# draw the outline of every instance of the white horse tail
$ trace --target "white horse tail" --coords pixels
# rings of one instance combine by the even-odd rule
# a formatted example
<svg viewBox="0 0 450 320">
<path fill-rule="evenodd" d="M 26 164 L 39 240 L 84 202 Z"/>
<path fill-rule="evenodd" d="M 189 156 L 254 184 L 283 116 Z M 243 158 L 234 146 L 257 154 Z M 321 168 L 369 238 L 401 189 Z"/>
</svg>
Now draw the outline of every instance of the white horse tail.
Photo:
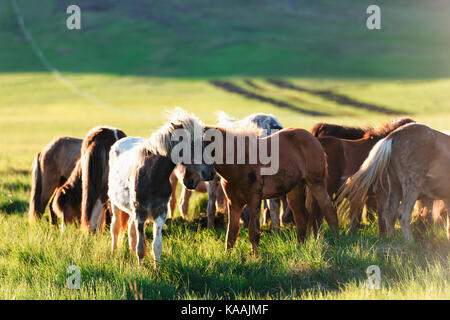
<svg viewBox="0 0 450 320">
<path fill-rule="evenodd" d="M 348 178 L 346 182 L 339 191 L 338 203 L 342 202 L 346 197 L 349 202 L 344 205 L 343 209 L 362 207 L 362 204 L 370 188 L 372 187 L 385 189 L 385 181 L 389 182 L 388 173 L 392 147 L 392 138 L 386 138 L 377 142 L 370 152 L 367 158 L 356 173 L 352 177 Z"/>
</svg>

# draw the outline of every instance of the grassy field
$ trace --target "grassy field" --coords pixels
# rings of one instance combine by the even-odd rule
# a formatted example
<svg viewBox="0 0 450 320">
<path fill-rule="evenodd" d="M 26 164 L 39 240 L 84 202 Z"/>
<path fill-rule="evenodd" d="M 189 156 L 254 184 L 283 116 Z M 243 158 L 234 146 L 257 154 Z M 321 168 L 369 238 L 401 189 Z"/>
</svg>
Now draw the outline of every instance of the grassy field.
<svg viewBox="0 0 450 320">
<path fill-rule="evenodd" d="M 201 229 L 194 219 L 206 195 L 197 194 L 191 199 L 189 221 L 170 220 L 164 228 L 163 264 L 159 270 L 153 270 L 150 251 L 141 270 L 137 268 L 136 258 L 128 252 L 125 241 L 115 257 L 110 256 L 110 234 L 83 235 L 72 225 L 63 233 L 49 225 L 47 216 L 35 226 L 29 226 L 25 214 L 28 208 L 31 162 L 36 153 L 54 137 L 65 135 L 83 137 L 91 127 L 102 124 L 119 127 L 131 136 L 147 136 L 165 122 L 163 111 L 178 105 L 194 113 L 206 123 L 216 123 L 215 111 L 222 110 L 237 118 L 256 112 L 272 113 L 286 126 L 310 129 L 315 123 L 323 121 L 349 125 L 378 126 L 399 116 L 357 107 L 353 101 L 394 111 L 441 130 L 450 130 L 450 61 L 447 56 L 449 42 L 445 41 L 450 5 L 445 0 L 429 3 L 414 1 L 380 1 L 384 22 L 382 31 L 373 33 L 364 28 L 366 1 L 276 1 L 217 2 L 201 1 L 78 1 L 83 13 L 82 31 L 68 31 L 65 27 L 65 9 L 71 1 L 18 1 L 26 26 L 49 61 L 61 72 L 63 79 L 45 69 L 22 34 L 10 1 L 0 2 L 0 151 L 0 299 L 375 299 L 450 299 L 450 249 L 442 229 L 431 230 L 424 243 L 411 246 L 405 245 L 399 228 L 394 242 L 378 238 L 375 224 L 366 224 L 360 235 L 346 236 L 344 224 L 337 239 L 326 226 L 317 238 L 310 237 L 303 245 L 297 243 L 294 227 L 290 226 L 273 235 L 264 226 L 259 257 L 251 257 L 247 231 L 242 229 L 236 247 L 229 253 L 224 252 L 225 227 L 210 231 Z M 377 264 L 381 269 L 382 287 L 379 291 L 366 288 L 366 267 Z M 66 268 L 73 264 L 81 268 L 82 290 L 66 289 Z M 218 78 L 248 93 L 272 100 L 266 102 L 228 91 L 211 84 Z M 353 102 L 342 104 L 320 93 L 325 91 L 348 98 Z M 303 90 L 276 86 L 272 79 L 281 80 Z M 325 116 L 309 116 L 310 111 L 320 112 Z M 146 240 L 153 238 L 148 227 Z"/>
</svg>

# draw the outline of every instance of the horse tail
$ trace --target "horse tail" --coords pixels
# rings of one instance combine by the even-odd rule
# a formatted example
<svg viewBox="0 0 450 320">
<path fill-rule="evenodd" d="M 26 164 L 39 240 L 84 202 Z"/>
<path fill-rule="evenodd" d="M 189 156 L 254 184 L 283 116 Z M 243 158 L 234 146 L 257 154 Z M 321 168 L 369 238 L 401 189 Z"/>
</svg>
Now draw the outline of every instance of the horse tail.
<svg viewBox="0 0 450 320">
<path fill-rule="evenodd" d="M 392 148 L 392 138 L 386 138 L 377 142 L 370 152 L 367 158 L 356 173 L 352 177 L 348 178 L 345 184 L 340 188 L 337 203 L 341 203 L 345 197 L 349 202 L 343 205 L 343 210 L 345 211 L 349 208 L 360 208 L 368 192 L 371 187 L 380 188 L 385 188 L 383 181 L 384 177 L 389 184 L 389 180 L 388 173 Z M 357 210 L 352 210 L 355 215 L 358 213 Z M 352 217 L 352 219 L 357 217 Z"/>
<path fill-rule="evenodd" d="M 32 176 L 31 188 L 31 192 L 29 210 L 29 223 L 35 223 L 37 212 L 40 216 L 43 213 L 41 207 L 42 182 L 42 175 L 40 162 L 41 156 L 41 152 L 39 152 L 33 160 L 32 171 L 31 178 Z"/>
<path fill-rule="evenodd" d="M 85 230 L 95 230 L 96 226 L 95 221 L 91 221 L 94 208 L 103 191 L 103 183 L 107 166 L 107 151 L 104 145 L 93 143 L 83 154 L 81 158 L 82 172 L 82 190 L 81 213 L 81 227 Z"/>
<path fill-rule="evenodd" d="M 58 201 L 57 201 L 61 187 L 60 187 L 56 189 L 52 196 L 50 200 L 49 210 L 51 219 L 51 223 L 52 225 L 56 225 L 57 223 L 58 216 L 61 216 L 60 210 L 55 210 L 54 205 L 58 205 Z"/>
</svg>

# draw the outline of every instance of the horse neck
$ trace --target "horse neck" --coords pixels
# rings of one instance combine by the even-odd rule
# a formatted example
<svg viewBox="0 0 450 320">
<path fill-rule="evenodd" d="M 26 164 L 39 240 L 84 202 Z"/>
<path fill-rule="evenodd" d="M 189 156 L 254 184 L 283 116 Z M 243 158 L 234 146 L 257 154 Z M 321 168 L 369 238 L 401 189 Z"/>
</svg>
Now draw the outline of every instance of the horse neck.
<svg viewBox="0 0 450 320">
<path fill-rule="evenodd" d="M 239 133 L 230 132 L 223 128 L 218 127 L 216 128 L 222 132 L 223 140 L 223 153 L 222 151 L 223 158 L 217 160 L 221 160 L 221 164 L 215 162 L 214 164 L 216 171 L 220 176 L 226 180 L 230 180 L 237 175 L 239 175 L 244 166 L 253 166 L 250 164 L 237 164 L 237 138 L 239 135 Z M 228 146 L 228 142 L 226 138 L 227 133 L 233 137 L 232 142 L 233 146 L 234 158 L 233 163 L 227 163 L 226 158 L 226 151 Z M 246 142 L 245 149 L 245 161 L 248 162 L 248 145 Z"/>
<path fill-rule="evenodd" d="M 154 163 L 152 167 L 153 168 L 157 170 L 152 170 L 152 172 L 151 173 L 149 169 L 147 172 L 147 176 L 151 174 L 152 179 L 153 178 L 157 177 L 159 181 L 159 179 L 165 179 L 169 180 L 170 176 L 172 173 L 176 165 L 170 158 L 169 156 L 155 155 L 156 159 L 153 159 Z"/>
</svg>

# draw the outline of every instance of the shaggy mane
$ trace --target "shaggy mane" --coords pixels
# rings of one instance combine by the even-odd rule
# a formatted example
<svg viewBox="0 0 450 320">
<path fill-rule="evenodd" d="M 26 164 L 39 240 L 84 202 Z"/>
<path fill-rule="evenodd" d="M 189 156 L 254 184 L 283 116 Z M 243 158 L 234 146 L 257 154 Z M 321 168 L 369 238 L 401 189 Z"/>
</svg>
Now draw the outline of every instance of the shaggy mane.
<svg viewBox="0 0 450 320">
<path fill-rule="evenodd" d="M 229 132 L 233 134 L 254 134 L 259 137 L 262 133 L 262 129 L 255 123 L 246 119 L 236 121 L 235 119 L 231 117 L 223 111 L 216 112 L 217 117 L 217 127 L 222 128 Z"/>
<path fill-rule="evenodd" d="M 381 139 L 385 137 L 390 133 L 400 127 L 406 124 L 411 123 L 415 123 L 415 121 L 409 118 L 400 118 L 392 121 L 377 129 L 372 129 L 368 131 L 364 134 L 363 138 L 374 138 Z"/>
<path fill-rule="evenodd" d="M 151 153 L 163 156 L 169 156 L 173 146 L 179 141 L 171 141 L 172 135 L 176 129 L 180 129 L 182 128 L 188 130 L 191 136 L 194 137 L 194 132 L 199 132 L 203 133 L 204 125 L 198 118 L 193 115 L 188 113 L 180 107 L 176 107 L 173 111 L 167 111 L 166 113 L 169 121 L 150 136 L 149 140 L 148 149 Z"/>
</svg>

